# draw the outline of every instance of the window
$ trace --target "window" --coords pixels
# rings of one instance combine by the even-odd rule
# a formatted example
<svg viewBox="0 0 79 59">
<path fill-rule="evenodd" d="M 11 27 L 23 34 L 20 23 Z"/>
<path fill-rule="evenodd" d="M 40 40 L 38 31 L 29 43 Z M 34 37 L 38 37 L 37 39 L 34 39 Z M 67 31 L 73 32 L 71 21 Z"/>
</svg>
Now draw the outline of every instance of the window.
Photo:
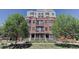
<svg viewBox="0 0 79 59">
<path fill-rule="evenodd" d="M 30 15 L 34 15 L 34 12 L 31 12 Z"/>
<path fill-rule="evenodd" d="M 43 25 L 44 24 L 42 19 L 41 21 L 40 19 L 39 24 Z"/>
<path fill-rule="evenodd" d="M 39 32 L 43 32 L 44 31 L 44 27 L 36 27 L 36 31 Z"/>
<path fill-rule="evenodd" d="M 31 27 L 29 27 L 29 30 L 31 30 Z"/>
<path fill-rule="evenodd" d="M 32 30 L 35 30 L 35 27 L 32 27 Z"/>
<path fill-rule="evenodd" d="M 54 22 L 51 20 L 49 20 L 50 25 L 52 23 Z"/>
<path fill-rule="evenodd" d="M 40 13 L 37 14 L 40 15 Z"/>
<path fill-rule="evenodd" d="M 39 18 L 43 18 L 43 16 L 44 18 L 43 13 L 38 13 L 38 16 Z"/>
<path fill-rule="evenodd" d="M 37 17 L 40 18 L 40 16 Z"/>
<path fill-rule="evenodd" d="M 31 22 L 31 20 L 29 20 L 29 25 Z"/>
<path fill-rule="evenodd" d="M 45 23 L 52 24 L 53 22 L 53 20 L 46 20 Z"/>
<path fill-rule="evenodd" d="M 54 13 L 51 14 L 54 15 Z"/>
<path fill-rule="evenodd" d="M 50 32 L 52 28 L 50 26 L 49 28 Z"/>
<path fill-rule="evenodd" d="M 43 16 L 43 13 L 40 14 Z"/>
<path fill-rule="evenodd" d="M 35 20 L 33 20 L 33 25 L 35 22 Z"/>
<path fill-rule="evenodd" d="M 44 25 L 43 20 L 37 20 L 36 23 L 38 25 L 43 25 L 43 23 Z"/>
<path fill-rule="evenodd" d="M 43 16 L 40 17 L 43 18 Z"/>
<path fill-rule="evenodd" d="M 49 15 L 49 13 L 46 13 L 46 15 Z"/>
<path fill-rule="evenodd" d="M 37 26 L 39 23 L 38 19 L 36 22 Z"/>
<path fill-rule="evenodd" d="M 48 24 L 50 23 L 50 20 L 46 20 L 45 23 Z"/>
<path fill-rule="evenodd" d="M 34 12 L 31 12 L 30 15 L 32 17 L 34 17 Z"/>
<path fill-rule="evenodd" d="M 47 27 L 45 27 L 46 32 L 47 31 Z"/>
<path fill-rule="evenodd" d="M 45 16 L 48 18 L 49 18 L 49 16 Z"/>
<path fill-rule="evenodd" d="M 47 23 L 47 20 L 45 20 L 45 23 Z"/>
<path fill-rule="evenodd" d="M 47 11 L 46 15 L 47 19 L 49 17 L 49 13 Z"/>
</svg>

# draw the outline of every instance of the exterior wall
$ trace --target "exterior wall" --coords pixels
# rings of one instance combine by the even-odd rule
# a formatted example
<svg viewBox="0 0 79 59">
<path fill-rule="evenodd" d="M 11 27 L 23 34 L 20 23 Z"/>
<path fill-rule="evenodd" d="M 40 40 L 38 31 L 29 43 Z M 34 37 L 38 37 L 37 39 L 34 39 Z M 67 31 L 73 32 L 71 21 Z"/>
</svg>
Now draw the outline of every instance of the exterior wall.
<svg viewBox="0 0 79 59">
<path fill-rule="evenodd" d="M 51 30 L 50 30 L 52 25 L 56 18 L 56 12 L 55 14 L 54 10 L 46 9 L 48 10 L 40 9 L 38 10 L 31 10 L 27 12 L 27 15 L 26 20 L 28 21 L 29 29 L 30 34 L 50 34 L 48 35 L 52 34 Z M 43 31 L 37 32 L 36 29 L 40 30 L 44 30 Z M 46 15 L 46 13 L 47 13 L 47 14 Z"/>
<path fill-rule="evenodd" d="M 49 9 L 43 10 L 45 9 L 40 9 L 36 10 L 31 10 L 27 12 L 27 16 L 30 17 L 32 16 L 38 18 L 39 13 L 43 13 L 45 19 L 46 15 L 47 17 L 46 13 L 49 13 L 49 16 L 52 17 L 56 17 L 56 14 L 54 10 Z M 34 15 L 29 14 L 32 13 L 33 11 Z"/>
</svg>

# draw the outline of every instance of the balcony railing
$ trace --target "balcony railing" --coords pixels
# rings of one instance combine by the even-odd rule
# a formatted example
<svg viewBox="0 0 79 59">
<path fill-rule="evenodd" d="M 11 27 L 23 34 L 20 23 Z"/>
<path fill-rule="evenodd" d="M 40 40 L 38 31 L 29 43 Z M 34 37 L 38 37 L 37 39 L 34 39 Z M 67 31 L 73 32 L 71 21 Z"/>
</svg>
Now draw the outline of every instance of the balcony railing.
<svg viewBox="0 0 79 59">
<path fill-rule="evenodd" d="M 36 30 L 36 32 L 44 32 L 44 30 Z"/>
</svg>

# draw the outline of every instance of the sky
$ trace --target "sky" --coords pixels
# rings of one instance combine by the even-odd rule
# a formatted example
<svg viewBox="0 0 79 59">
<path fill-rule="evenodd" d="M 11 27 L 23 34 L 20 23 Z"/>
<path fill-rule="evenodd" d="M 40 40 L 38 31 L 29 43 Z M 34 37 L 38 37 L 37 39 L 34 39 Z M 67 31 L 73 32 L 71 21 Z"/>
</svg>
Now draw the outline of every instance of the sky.
<svg viewBox="0 0 79 59">
<path fill-rule="evenodd" d="M 0 26 L 2 26 L 4 24 L 8 17 L 9 16 L 12 14 L 18 13 L 24 15 L 22 16 L 26 16 L 27 12 L 29 9 L 0 9 Z M 79 9 L 54 9 L 54 11 L 55 11 L 57 16 L 61 14 L 65 14 L 75 16 L 73 17 L 79 18 Z"/>
<path fill-rule="evenodd" d="M 77 18 L 79 18 L 79 9 L 55 9 L 55 11 L 57 15 L 64 14 L 71 15 Z"/>
</svg>

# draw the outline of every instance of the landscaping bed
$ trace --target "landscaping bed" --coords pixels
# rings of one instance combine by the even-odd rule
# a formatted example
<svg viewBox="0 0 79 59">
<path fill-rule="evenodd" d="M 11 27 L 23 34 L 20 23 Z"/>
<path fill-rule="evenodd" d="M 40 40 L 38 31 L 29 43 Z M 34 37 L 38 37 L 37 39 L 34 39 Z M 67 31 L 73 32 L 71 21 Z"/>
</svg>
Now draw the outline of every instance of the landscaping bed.
<svg viewBox="0 0 79 59">
<path fill-rule="evenodd" d="M 5 46 L 0 47 L 3 49 L 8 49 L 6 48 L 13 49 L 23 49 L 28 48 L 33 45 L 29 42 L 24 42 L 26 43 L 20 43 L 16 44 L 18 43 L 14 44 L 12 44 Z"/>
<path fill-rule="evenodd" d="M 64 48 L 79 48 L 79 45 L 75 44 L 63 43 L 57 43 L 54 45 Z"/>
</svg>

